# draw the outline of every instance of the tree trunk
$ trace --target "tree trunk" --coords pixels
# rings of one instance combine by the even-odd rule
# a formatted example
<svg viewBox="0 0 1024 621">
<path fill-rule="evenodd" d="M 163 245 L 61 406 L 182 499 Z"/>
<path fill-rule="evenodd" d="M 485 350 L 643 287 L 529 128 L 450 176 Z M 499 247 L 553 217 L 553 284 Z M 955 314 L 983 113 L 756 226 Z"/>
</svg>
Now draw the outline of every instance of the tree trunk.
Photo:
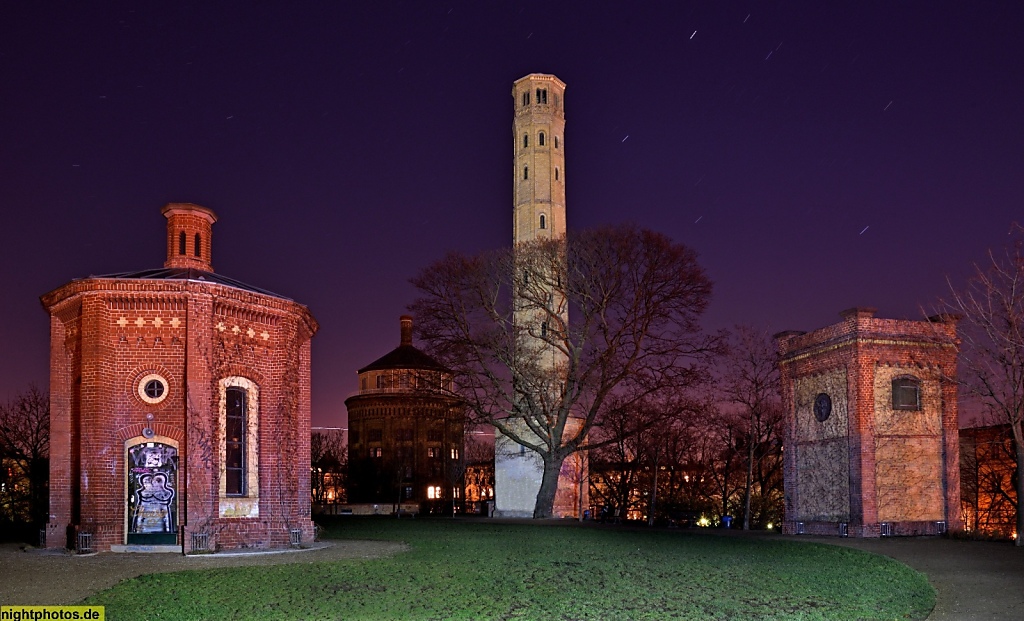
<svg viewBox="0 0 1024 621">
<path fill-rule="evenodd" d="M 534 519 L 544 519 L 552 517 L 559 477 L 564 457 L 553 457 L 545 456 L 543 474 L 535 505 Z"/>
<path fill-rule="evenodd" d="M 1015 546 L 1024 547 L 1024 425 L 1019 421 L 1012 426 L 1012 430 L 1014 437 L 1014 446 L 1015 450 L 1017 479 L 1016 484 L 1016 513 Z"/>
<path fill-rule="evenodd" d="M 744 505 L 743 530 L 750 530 L 750 519 L 751 507 L 752 489 L 753 469 L 755 452 L 752 434 L 748 441 L 750 446 L 748 450 L 744 499 Z"/>
<path fill-rule="evenodd" d="M 650 504 L 648 510 L 648 525 L 653 527 L 655 520 L 655 515 L 658 485 L 658 464 L 656 461 L 654 470 Z"/>
</svg>

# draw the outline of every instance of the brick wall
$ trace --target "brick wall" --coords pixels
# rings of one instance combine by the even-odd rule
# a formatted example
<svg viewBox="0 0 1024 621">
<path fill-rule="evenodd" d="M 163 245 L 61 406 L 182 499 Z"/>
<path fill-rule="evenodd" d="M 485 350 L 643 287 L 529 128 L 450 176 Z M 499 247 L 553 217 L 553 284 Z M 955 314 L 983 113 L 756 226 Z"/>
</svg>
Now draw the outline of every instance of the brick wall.
<svg viewBox="0 0 1024 621">
<path fill-rule="evenodd" d="M 786 532 L 837 532 L 838 523 L 848 524 L 850 536 L 878 536 L 881 523 L 890 524 L 894 534 L 929 531 L 923 524 L 945 523 L 946 528 L 957 528 L 960 521 L 956 392 L 954 380 L 957 347 L 955 319 L 944 315 L 925 322 L 874 318 L 874 309 L 860 308 L 842 312 L 843 321 L 810 333 L 790 332 L 778 334 L 783 403 L 786 411 L 784 460 Z M 911 375 L 921 383 L 921 409 L 902 410 L 892 408 L 892 379 Z M 832 413 L 822 422 L 814 416 L 814 399 L 823 392 L 831 397 Z"/>
</svg>

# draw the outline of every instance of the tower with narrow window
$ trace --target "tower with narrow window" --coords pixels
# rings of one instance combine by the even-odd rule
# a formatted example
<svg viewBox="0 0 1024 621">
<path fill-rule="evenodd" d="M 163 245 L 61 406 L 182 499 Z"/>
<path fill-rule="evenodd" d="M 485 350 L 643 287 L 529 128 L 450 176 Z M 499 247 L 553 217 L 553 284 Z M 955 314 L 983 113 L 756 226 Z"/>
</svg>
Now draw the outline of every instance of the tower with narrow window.
<svg viewBox="0 0 1024 621">
<path fill-rule="evenodd" d="M 959 480 L 957 390 L 954 380 L 957 354 L 956 318 L 945 314 L 922 321 L 874 318 L 875 308 L 852 308 L 842 313 L 842 322 L 807 333 L 790 331 L 777 334 L 781 390 L 785 417 L 784 459 L 785 517 L 783 528 L 785 533 L 864 537 L 940 534 L 947 529 L 961 529 Z"/>
<path fill-rule="evenodd" d="M 514 105 L 513 136 L 513 241 L 515 249 L 524 250 L 536 242 L 551 241 L 564 243 L 566 232 L 564 132 L 564 83 L 552 74 L 530 74 L 516 81 L 512 90 Z M 567 306 L 562 290 L 563 254 L 549 247 L 550 252 L 540 260 L 536 254 L 524 251 L 517 254 L 515 296 L 515 324 L 520 342 L 517 347 L 518 392 L 529 392 L 535 401 L 553 402 L 564 383 L 558 379 L 566 367 L 565 356 L 555 343 L 567 332 L 568 319 Z M 498 433 L 495 445 L 495 514 L 506 517 L 533 517 L 543 473 L 543 462 L 536 452 Z M 566 471 L 574 460 L 566 461 L 559 481 L 554 510 L 556 516 L 574 515 L 579 509 L 581 491 L 569 480 L 581 478 Z M 524 421 L 509 420 L 523 439 L 542 441 L 527 429 Z M 570 420 L 566 433 L 572 433 L 573 424 Z"/>
<path fill-rule="evenodd" d="M 513 132 L 514 157 L 513 186 L 514 205 L 513 220 L 514 243 L 519 243 L 539 239 L 556 239 L 566 235 L 564 132 L 565 125 L 564 106 L 565 84 L 555 76 L 544 74 L 530 74 L 516 81 L 513 86 L 514 109 Z"/>
</svg>

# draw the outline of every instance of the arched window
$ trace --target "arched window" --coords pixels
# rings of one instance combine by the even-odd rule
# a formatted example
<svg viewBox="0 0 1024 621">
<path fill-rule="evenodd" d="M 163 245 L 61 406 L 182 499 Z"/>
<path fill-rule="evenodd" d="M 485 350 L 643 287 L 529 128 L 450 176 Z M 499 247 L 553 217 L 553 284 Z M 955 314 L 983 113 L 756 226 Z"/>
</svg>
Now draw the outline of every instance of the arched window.
<svg viewBox="0 0 1024 621">
<path fill-rule="evenodd" d="M 558 149 L 560 146 L 560 140 L 558 136 L 555 136 L 554 139 L 554 148 Z"/>
<path fill-rule="evenodd" d="M 201 257 L 201 238 L 199 233 L 196 233 L 194 239 L 194 257 Z"/>
<path fill-rule="evenodd" d="M 241 387 L 229 387 L 226 391 L 225 438 L 225 475 L 226 479 L 225 492 L 227 496 L 246 496 L 247 466 L 246 450 L 247 430 L 247 391 Z"/>
<path fill-rule="evenodd" d="M 220 400 L 218 421 L 219 453 L 222 458 L 219 469 L 220 481 L 219 485 L 220 509 L 222 517 L 227 510 L 235 517 L 257 517 L 259 509 L 259 386 L 247 378 L 233 375 L 220 380 L 219 385 Z"/>
<path fill-rule="evenodd" d="M 523 141 L 523 147 L 528 149 L 529 145 L 529 136 L 528 134 L 524 134 Z"/>
<path fill-rule="evenodd" d="M 179 255 L 186 255 L 186 234 L 183 230 L 179 234 L 178 247 L 179 245 L 178 252 Z"/>
<path fill-rule="evenodd" d="M 539 224 L 539 228 L 543 230 L 544 229 L 546 229 L 546 216 L 543 214 L 540 215 Z"/>
<path fill-rule="evenodd" d="M 528 166 L 526 167 L 524 167 L 524 173 L 523 178 L 524 180 L 528 180 L 529 179 L 528 172 Z"/>
<path fill-rule="evenodd" d="M 545 136 L 544 132 L 540 132 L 538 138 L 538 145 L 541 146 L 545 146 Z"/>
<path fill-rule="evenodd" d="M 557 182 L 560 178 L 560 172 L 558 167 L 556 167 L 554 171 L 555 173 L 555 179 Z"/>
<path fill-rule="evenodd" d="M 902 376 L 892 380 L 892 406 L 894 410 L 921 410 L 920 389 L 920 382 L 917 377 L 909 376 Z"/>
</svg>

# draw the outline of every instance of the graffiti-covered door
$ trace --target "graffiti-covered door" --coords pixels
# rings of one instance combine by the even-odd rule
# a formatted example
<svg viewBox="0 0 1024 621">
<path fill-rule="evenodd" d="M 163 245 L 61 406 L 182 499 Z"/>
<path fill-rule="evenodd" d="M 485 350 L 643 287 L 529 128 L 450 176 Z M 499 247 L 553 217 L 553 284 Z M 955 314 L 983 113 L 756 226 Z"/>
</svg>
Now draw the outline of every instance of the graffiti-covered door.
<svg viewBox="0 0 1024 621">
<path fill-rule="evenodd" d="M 177 448 L 158 442 L 147 442 L 129 447 L 127 453 L 127 514 L 127 544 L 161 545 L 177 543 L 177 481 L 178 459 Z"/>
</svg>

